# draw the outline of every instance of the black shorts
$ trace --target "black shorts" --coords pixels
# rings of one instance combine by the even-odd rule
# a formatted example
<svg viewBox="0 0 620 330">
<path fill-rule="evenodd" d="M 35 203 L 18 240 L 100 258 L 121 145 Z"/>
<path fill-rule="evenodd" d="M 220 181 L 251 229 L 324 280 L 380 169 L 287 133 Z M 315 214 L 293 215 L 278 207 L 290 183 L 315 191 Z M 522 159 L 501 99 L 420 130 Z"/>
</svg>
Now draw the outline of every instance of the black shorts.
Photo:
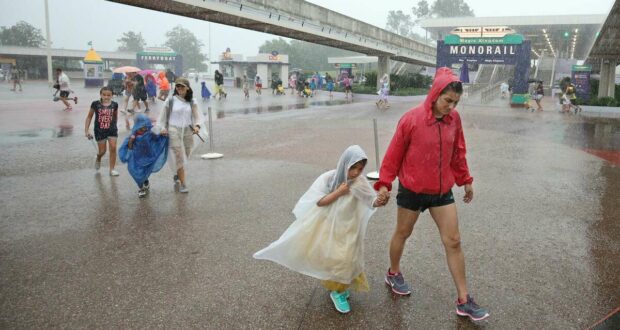
<svg viewBox="0 0 620 330">
<path fill-rule="evenodd" d="M 454 197 L 451 190 L 444 194 L 424 194 L 411 191 L 399 184 L 398 193 L 396 197 L 398 206 L 407 209 L 418 212 L 424 212 L 427 208 L 444 206 L 454 203 Z"/>
<path fill-rule="evenodd" d="M 143 101 L 143 102 L 147 100 L 147 94 L 145 89 L 135 88 L 134 89 L 132 95 L 134 100 L 138 101 L 139 100 Z"/>
<path fill-rule="evenodd" d="M 69 97 L 70 92 L 68 91 L 60 91 L 60 95 L 61 99 L 62 97 L 66 98 Z"/>
<path fill-rule="evenodd" d="M 94 131 L 95 135 L 95 140 L 99 142 L 100 141 L 104 141 L 108 139 L 109 138 L 116 138 L 118 137 L 118 133 L 117 129 L 108 129 L 104 130 L 96 130 Z"/>
<path fill-rule="evenodd" d="M 352 86 L 345 86 L 345 91 L 352 91 Z"/>
</svg>

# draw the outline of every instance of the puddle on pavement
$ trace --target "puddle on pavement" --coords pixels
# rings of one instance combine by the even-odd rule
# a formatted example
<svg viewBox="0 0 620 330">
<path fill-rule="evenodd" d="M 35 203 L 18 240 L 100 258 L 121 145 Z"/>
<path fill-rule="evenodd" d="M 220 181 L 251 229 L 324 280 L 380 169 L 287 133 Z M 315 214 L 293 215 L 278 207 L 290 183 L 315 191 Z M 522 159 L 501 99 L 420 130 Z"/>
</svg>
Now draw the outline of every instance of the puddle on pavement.
<svg viewBox="0 0 620 330">
<path fill-rule="evenodd" d="M 329 101 L 318 101 L 302 103 L 279 105 L 273 105 L 255 106 L 242 108 L 228 109 L 216 109 L 216 117 L 220 119 L 232 114 L 242 114 L 246 115 L 251 114 L 258 114 L 279 112 L 289 110 L 293 110 L 304 109 L 313 107 L 332 106 L 352 103 L 352 101 L 342 100 L 331 100 Z"/>
<path fill-rule="evenodd" d="M 57 128 L 51 128 L 32 130 L 28 130 L 4 133 L 0 134 L 0 144 L 8 144 L 24 142 L 29 142 L 39 140 L 46 140 L 56 138 L 60 138 L 67 137 L 73 135 L 74 126 L 60 126 Z"/>
</svg>

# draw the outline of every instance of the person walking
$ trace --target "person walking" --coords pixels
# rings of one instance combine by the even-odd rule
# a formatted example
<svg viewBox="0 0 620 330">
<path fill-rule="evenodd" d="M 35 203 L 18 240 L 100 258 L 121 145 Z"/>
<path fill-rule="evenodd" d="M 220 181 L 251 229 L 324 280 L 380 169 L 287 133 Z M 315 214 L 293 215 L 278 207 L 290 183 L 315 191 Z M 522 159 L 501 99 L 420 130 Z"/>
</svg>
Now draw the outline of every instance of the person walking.
<svg viewBox="0 0 620 330">
<path fill-rule="evenodd" d="M 329 94 L 330 99 L 333 98 L 334 83 L 333 79 L 329 73 L 327 73 L 326 76 L 326 87 Z"/>
<path fill-rule="evenodd" d="M 379 99 L 376 103 L 377 107 L 380 109 L 385 110 L 383 109 L 388 109 L 390 106 L 388 102 L 389 88 L 389 75 L 386 73 L 380 80 Z"/>
<path fill-rule="evenodd" d="M 177 77 L 173 71 L 169 68 L 167 68 L 165 74 L 166 78 L 170 84 L 172 84 L 176 81 Z M 170 86 L 173 87 L 175 86 Z"/>
<path fill-rule="evenodd" d="M 259 95 L 261 95 L 262 91 L 262 82 L 261 77 L 257 74 L 254 81 L 256 93 Z"/>
<path fill-rule="evenodd" d="M 13 84 L 13 89 L 12 87 L 11 91 L 17 91 L 16 88 L 17 85 L 19 85 L 19 90 L 21 93 L 22 89 L 20 69 L 19 71 L 15 66 L 11 71 L 11 80 Z"/>
<path fill-rule="evenodd" d="M 60 92 L 59 96 L 60 100 L 64 103 L 65 107 L 64 111 L 72 111 L 72 108 L 68 101 L 69 95 L 72 91 L 70 87 L 70 80 L 68 76 L 63 72 L 61 68 L 56 68 L 56 82 L 55 86 Z M 76 105 L 77 103 L 78 97 L 74 97 L 73 100 Z"/>
<path fill-rule="evenodd" d="M 173 169 L 176 173 L 173 178 L 175 185 L 179 183 L 179 193 L 188 193 L 185 168 L 194 146 L 194 135 L 200 134 L 202 129 L 205 136 L 204 127 L 204 120 L 201 113 L 198 110 L 189 81 L 184 78 L 177 78 L 173 95 L 165 105 L 164 109 L 161 111 L 157 126 L 163 136 L 169 136 L 169 143 L 171 159 L 170 159 Z"/>
<path fill-rule="evenodd" d="M 379 179 L 373 186 L 380 194 L 388 197 L 394 180 L 398 175 L 399 181 L 398 193 L 396 197 L 398 207 L 396 228 L 391 240 L 389 249 L 390 265 L 385 276 L 385 282 L 396 295 L 408 295 L 412 292 L 401 272 L 401 259 L 406 241 L 412 233 L 415 224 L 421 213 L 428 209 L 439 231 L 446 255 L 449 269 L 457 289 L 456 313 L 461 316 L 467 316 L 476 321 L 487 318 L 489 314 L 487 310 L 476 303 L 467 290 L 464 255 L 462 250 L 455 201 L 451 190 L 454 184 L 464 187 L 465 194 L 463 200 L 467 204 L 473 200 L 474 192 L 472 187 L 473 179 L 469 172 L 466 157 L 466 147 L 460 115 L 455 108 L 459 101 L 463 91 L 462 84 L 448 67 L 437 70 L 430 92 L 423 103 L 405 113 L 399 121 L 380 168 Z"/>
<path fill-rule="evenodd" d="M 166 161 L 168 152 L 168 137 L 155 134 L 152 130 L 152 125 L 150 120 L 145 114 L 137 114 L 131 135 L 126 138 L 119 149 L 119 157 L 122 163 L 127 163 L 128 171 L 138 186 L 138 198 L 146 197 L 150 189 L 150 185 L 149 178 L 152 173 L 157 172 L 163 167 Z"/>
<path fill-rule="evenodd" d="M 161 71 L 158 75 L 158 80 L 159 94 L 158 99 L 162 101 L 163 101 L 168 98 L 169 94 L 171 88 L 169 80 L 166 77 L 165 72 Z"/>
<path fill-rule="evenodd" d="M 214 79 L 216 85 L 215 88 L 215 95 L 214 95 L 216 98 L 221 99 L 222 97 L 226 98 L 227 94 L 224 90 L 223 86 L 224 82 L 224 78 L 222 74 L 217 70 L 215 70 Z"/>
<path fill-rule="evenodd" d="M 541 81 L 540 80 L 537 84 L 537 85 L 534 92 L 534 99 L 537 105 L 537 111 L 543 111 L 543 106 L 542 108 L 541 102 L 544 96 L 544 91 L 543 82 Z"/>
<path fill-rule="evenodd" d="M 363 243 L 368 222 L 377 207 L 384 206 L 386 201 L 383 197 L 378 197 L 362 174 L 367 161 L 367 156 L 359 146 L 354 145 L 347 148 L 341 156 L 335 169 L 324 173 L 317 178 L 306 193 L 300 198 L 293 210 L 296 219 L 281 236 L 278 240 L 254 254 L 254 258 L 273 261 L 299 273 L 319 279 L 324 287 L 330 291 L 330 297 L 337 311 L 341 313 L 350 313 L 349 297 L 351 289 L 361 291 L 368 291 L 369 287 L 364 271 Z"/>
<path fill-rule="evenodd" d="M 92 102 L 90 109 L 85 121 L 85 135 L 89 140 L 95 138 L 98 148 L 98 153 L 95 160 L 95 170 L 99 170 L 102 158 L 106 152 L 106 142 L 109 150 L 109 172 L 110 176 L 118 176 L 119 174 L 115 169 L 117 150 L 116 151 L 118 132 L 117 126 L 118 110 L 118 104 L 112 100 L 113 92 L 111 88 L 107 87 L 103 87 L 100 91 L 100 99 Z M 93 115 L 95 116 L 94 127 L 94 136 L 89 132 L 90 126 Z"/>
<path fill-rule="evenodd" d="M 149 106 L 147 99 L 148 96 L 145 84 L 144 79 L 140 74 L 135 73 L 132 79 L 134 83 L 133 91 L 132 95 L 133 99 L 133 104 L 132 108 L 134 112 L 136 108 L 140 109 L 139 105 L 139 101 L 143 102 L 145 106 L 145 113 L 148 113 L 150 111 Z"/>
<path fill-rule="evenodd" d="M 573 83 L 569 82 L 566 86 L 565 90 L 565 94 L 569 100 L 570 101 L 570 105 L 569 110 L 570 112 L 570 108 L 574 108 L 574 113 L 576 114 L 582 111 L 581 107 L 579 106 L 577 102 L 576 89 Z"/>
</svg>

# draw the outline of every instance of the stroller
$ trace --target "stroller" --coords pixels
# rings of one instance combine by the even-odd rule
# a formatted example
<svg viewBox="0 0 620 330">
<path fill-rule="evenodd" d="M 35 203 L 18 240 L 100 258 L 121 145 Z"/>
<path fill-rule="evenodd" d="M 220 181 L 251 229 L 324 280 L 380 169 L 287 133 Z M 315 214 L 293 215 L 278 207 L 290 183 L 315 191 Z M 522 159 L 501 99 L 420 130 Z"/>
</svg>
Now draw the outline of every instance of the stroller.
<svg viewBox="0 0 620 330">
<path fill-rule="evenodd" d="M 123 73 L 113 73 L 111 78 L 108 82 L 108 87 L 112 89 L 113 95 L 118 96 L 122 96 L 124 89 L 124 77 Z"/>
</svg>

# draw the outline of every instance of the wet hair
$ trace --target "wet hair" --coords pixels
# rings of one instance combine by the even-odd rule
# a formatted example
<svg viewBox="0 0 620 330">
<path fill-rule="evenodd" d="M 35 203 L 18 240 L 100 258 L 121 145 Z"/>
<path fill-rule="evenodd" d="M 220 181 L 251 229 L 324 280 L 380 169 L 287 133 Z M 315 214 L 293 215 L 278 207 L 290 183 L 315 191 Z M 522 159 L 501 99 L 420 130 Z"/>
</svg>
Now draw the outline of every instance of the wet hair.
<svg viewBox="0 0 620 330">
<path fill-rule="evenodd" d="M 462 84 L 460 81 L 454 81 L 450 83 L 441 91 L 440 95 L 442 95 L 446 93 L 451 91 L 454 92 L 459 95 L 463 93 L 463 89 Z"/>
<path fill-rule="evenodd" d="M 104 91 L 108 91 L 112 93 L 113 95 L 113 91 L 111 87 L 105 86 L 101 88 L 100 91 L 100 96 Z"/>
<path fill-rule="evenodd" d="M 187 90 L 184 98 L 185 100 L 186 101 L 191 103 L 191 102 L 193 98 L 193 90 L 188 86 L 186 86 Z M 179 94 L 176 88 L 175 89 L 172 95 L 177 95 Z"/>
</svg>

